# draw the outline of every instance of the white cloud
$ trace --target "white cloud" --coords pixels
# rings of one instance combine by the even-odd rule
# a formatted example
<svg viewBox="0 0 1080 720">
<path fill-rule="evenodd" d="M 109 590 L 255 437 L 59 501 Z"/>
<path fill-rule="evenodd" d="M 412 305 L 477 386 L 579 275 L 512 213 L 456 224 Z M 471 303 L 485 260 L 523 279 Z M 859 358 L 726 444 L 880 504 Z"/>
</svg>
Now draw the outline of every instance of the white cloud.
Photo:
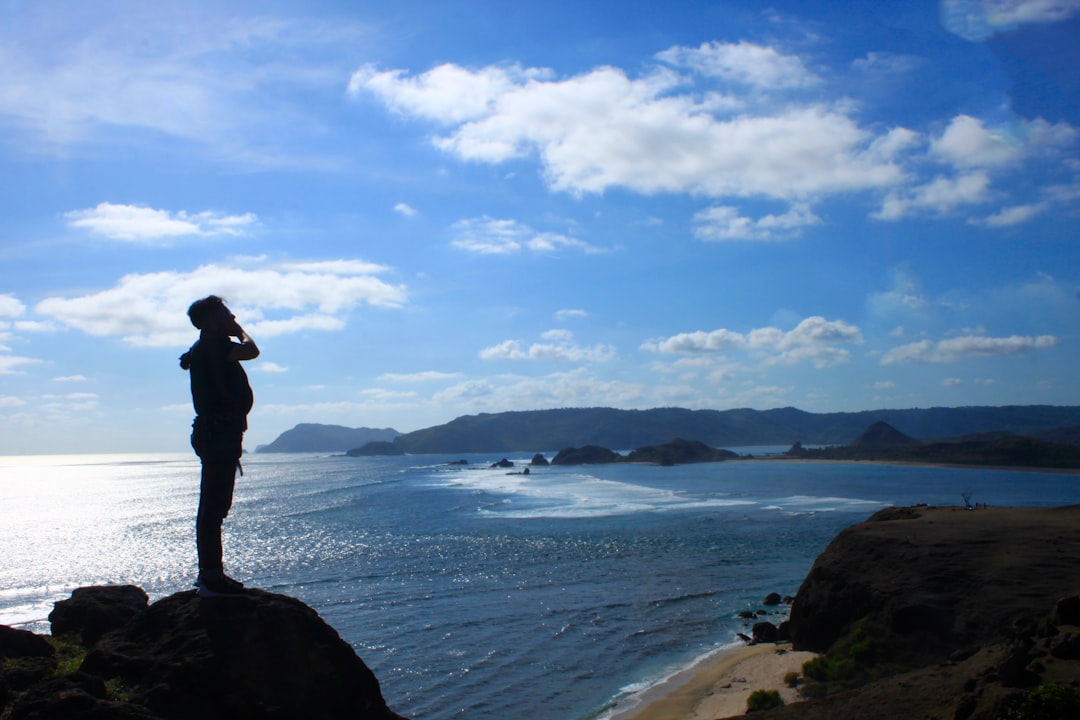
<svg viewBox="0 0 1080 720">
<path fill-rule="evenodd" d="M 25 311 L 25 305 L 12 294 L 0 294 L 0 318 L 15 318 L 21 316 Z"/>
<path fill-rule="evenodd" d="M 767 365 L 810 362 L 820 369 L 850 360 L 850 351 L 841 346 L 863 341 L 860 328 L 841 320 L 827 320 L 819 315 L 803 319 L 794 329 L 786 332 L 776 327 L 756 328 L 745 334 L 724 329 L 683 333 L 664 339 L 649 341 L 642 345 L 643 349 L 668 354 L 720 353 L 748 349 L 763 357 Z"/>
<path fill-rule="evenodd" d="M 1022 25 L 1060 22 L 1080 13 L 1080 0 L 943 0 L 941 10 L 943 23 L 948 30 L 971 41 L 984 41 L 999 32 L 1012 30 Z"/>
<path fill-rule="evenodd" d="M 589 253 L 601 251 L 587 243 L 562 234 L 537 231 L 527 225 L 511 219 L 496 219 L 485 217 L 460 220 L 453 225 L 454 238 L 451 243 L 455 247 L 481 254 L 514 254 L 526 251 L 541 253 L 551 252 L 564 248 L 578 250 Z"/>
<path fill-rule="evenodd" d="M 939 176 L 928 183 L 903 192 L 899 191 L 891 193 L 887 196 L 880 211 L 873 216 L 883 220 L 896 220 L 914 213 L 925 211 L 941 214 L 947 213 L 965 205 L 983 203 L 989 199 L 990 176 L 984 171 L 980 170 L 952 177 Z"/>
<path fill-rule="evenodd" d="M 408 204 L 403 202 L 400 202 L 394 205 L 394 211 L 405 217 L 413 217 L 418 214 L 417 210 Z"/>
<path fill-rule="evenodd" d="M 781 215 L 769 214 L 756 220 L 740 215 L 738 208 L 729 206 L 714 206 L 698 212 L 694 217 L 695 226 L 694 233 L 700 239 L 710 241 L 737 240 L 768 240 L 779 239 L 796 235 L 805 227 L 820 224 L 821 220 L 811 210 L 808 205 L 801 203 L 792 206 L 788 212 Z"/>
<path fill-rule="evenodd" d="M 966 115 L 959 115 L 954 118 L 941 136 L 932 140 L 930 148 L 932 154 L 959 167 L 981 167 L 1001 165 L 1015 160 L 1023 150 L 1018 139 L 1000 130 L 988 130 L 979 119 Z"/>
<path fill-rule="evenodd" d="M 353 72 L 348 85 L 348 92 L 355 96 L 365 91 L 375 95 L 394 111 L 450 124 L 471 120 L 492 113 L 497 100 L 524 82 L 550 76 L 550 71 L 538 69 L 523 69 L 517 66 L 501 67 L 490 66 L 474 71 L 447 62 L 415 77 L 409 77 L 404 69 L 381 71 L 370 63 Z"/>
<path fill-rule="evenodd" d="M 816 84 L 821 80 L 808 70 L 798 57 L 782 54 L 774 48 L 743 41 L 736 43 L 722 43 L 713 41 L 704 43 L 696 48 L 677 46 L 657 54 L 658 58 L 673 65 L 692 69 L 704 75 L 744 84 L 763 89 L 779 89 L 804 87 Z"/>
<path fill-rule="evenodd" d="M 452 373 L 437 371 L 423 371 L 412 373 L 383 373 L 376 379 L 381 382 L 400 382 L 404 383 L 419 382 L 445 381 L 460 378 L 461 373 Z"/>
<path fill-rule="evenodd" d="M 582 309 L 569 308 L 557 310 L 553 317 L 558 321 L 565 321 L 570 319 L 588 317 L 588 312 Z"/>
<path fill-rule="evenodd" d="M 715 93 L 695 93 L 684 76 L 663 69 L 633 80 L 617 67 L 602 67 L 568 78 L 554 79 L 550 70 L 491 68 L 472 70 L 445 65 L 412 78 L 401 71 L 378 73 L 362 68 L 349 84 L 352 95 L 374 94 L 393 110 L 440 123 L 450 129 L 434 143 L 446 152 L 466 160 L 493 164 L 535 153 L 544 165 L 544 174 L 551 188 L 576 193 L 599 193 L 615 186 L 642 193 L 691 192 L 711 197 L 760 195 L 788 199 L 859 189 L 887 187 L 901 181 L 904 173 L 889 154 L 896 143 L 874 146 L 880 138 L 861 128 L 843 109 L 822 105 L 788 106 L 767 114 L 742 113 L 730 117 L 730 104 L 718 103 Z M 461 87 L 473 89 L 462 104 L 456 101 Z"/>
<path fill-rule="evenodd" d="M 969 221 L 973 224 L 982 225 L 994 228 L 1009 227 L 1021 224 L 1046 211 L 1049 206 L 1045 203 L 1017 205 L 1004 208 L 999 212 L 982 219 Z"/>
<path fill-rule="evenodd" d="M 890 380 L 886 380 L 884 381 L 879 381 L 874 383 L 874 388 L 878 390 L 886 390 L 895 388 L 896 384 Z"/>
<path fill-rule="evenodd" d="M 1013 354 L 1035 349 L 1044 349 L 1053 347 L 1059 344 L 1059 339 L 1053 335 L 994 337 L 968 334 L 935 342 L 928 339 L 896 347 L 885 353 L 879 362 L 883 365 L 914 362 L 943 364 L 956 362 L 968 357 L 986 357 Z"/>
<path fill-rule="evenodd" d="M 61 382 L 65 383 L 72 382 L 83 382 L 87 381 L 87 377 L 80 374 L 74 375 L 53 377 L 52 380 L 54 382 Z"/>
<path fill-rule="evenodd" d="M 613 346 L 597 344 L 591 347 L 583 347 L 573 343 L 573 334 L 565 330 L 551 330 L 541 336 L 549 342 L 536 342 L 525 348 L 519 340 L 507 340 L 481 350 L 478 357 L 487 360 L 499 359 L 514 360 L 549 360 L 575 362 L 605 362 L 613 359 L 617 355 Z"/>
<path fill-rule="evenodd" d="M 9 408 L 22 407 L 26 405 L 26 401 L 21 398 L 13 396 L 0 396 L 0 408 Z"/>
<path fill-rule="evenodd" d="M 273 362 L 268 361 L 264 361 L 256 364 L 253 368 L 255 371 L 267 373 L 284 373 L 288 372 L 288 368 Z"/>
<path fill-rule="evenodd" d="M 0 375 L 13 374 L 21 372 L 18 368 L 27 365 L 42 363 L 42 361 L 37 359 L 12 355 L 0 355 Z"/>
<path fill-rule="evenodd" d="M 129 344 L 143 346 L 177 346 L 190 343 L 194 331 L 186 315 L 187 308 L 193 300 L 213 293 L 225 297 L 243 325 L 255 337 L 265 337 L 309 330 L 337 330 L 345 327 L 348 312 L 360 304 L 391 308 L 401 306 L 406 300 L 405 287 L 388 284 L 368 272 L 375 266 L 357 260 L 354 267 L 347 261 L 315 264 L 302 271 L 303 263 L 279 267 L 269 264 L 253 269 L 208 264 L 190 272 L 166 272 L 124 275 L 113 287 L 81 296 L 48 298 L 38 303 L 34 310 L 60 324 L 92 335 L 120 337 Z"/>
<path fill-rule="evenodd" d="M 642 404 L 653 406 L 666 404 L 650 393 L 656 390 L 639 384 L 599 378 L 590 374 L 583 367 L 571 371 L 533 377 L 513 375 L 496 376 L 481 380 L 467 380 L 436 393 L 432 399 L 436 404 L 453 409 L 455 413 L 468 412 L 493 412 L 519 408 L 542 409 L 568 407 L 638 407 Z"/>
<path fill-rule="evenodd" d="M 241 236 L 256 223 L 256 216 L 250 212 L 240 215 L 225 215 L 209 211 L 190 214 L 184 211 L 173 212 L 141 206 L 118 204 L 103 202 L 93 208 L 71 211 L 64 214 L 70 226 L 86 230 L 93 234 L 117 240 L 144 242 L 183 236 Z"/>
</svg>

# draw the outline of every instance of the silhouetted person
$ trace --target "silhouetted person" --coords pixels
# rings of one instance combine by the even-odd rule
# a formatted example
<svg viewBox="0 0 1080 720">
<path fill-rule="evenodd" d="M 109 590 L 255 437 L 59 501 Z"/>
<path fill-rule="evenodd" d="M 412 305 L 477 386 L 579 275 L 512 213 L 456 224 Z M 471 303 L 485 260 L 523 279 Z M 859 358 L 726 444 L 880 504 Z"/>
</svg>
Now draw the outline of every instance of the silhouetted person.
<svg viewBox="0 0 1080 720">
<path fill-rule="evenodd" d="M 221 534 L 222 524 L 231 507 L 237 470 L 240 466 L 243 435 L 247 428 L 247 416 L 253 404 L 253 394 L 240 362 L 257 358 L 260 353 L 255 343 L 247 336 L 221 298 L 211 295 L 193 303 L 187 311 L 192 324 L 201 331 L 199 340 L 180 359 L 180 367 L 190 371 L 191 390 L 196 417 L 193 424 L 191 443 L 202 464 L 200 496 L 196 525 L 196 540 L 199 566 L 198 593 L 204 596 L 243 594 L 243 584 L 225 575 L 223 568 Z"/>
</svg>

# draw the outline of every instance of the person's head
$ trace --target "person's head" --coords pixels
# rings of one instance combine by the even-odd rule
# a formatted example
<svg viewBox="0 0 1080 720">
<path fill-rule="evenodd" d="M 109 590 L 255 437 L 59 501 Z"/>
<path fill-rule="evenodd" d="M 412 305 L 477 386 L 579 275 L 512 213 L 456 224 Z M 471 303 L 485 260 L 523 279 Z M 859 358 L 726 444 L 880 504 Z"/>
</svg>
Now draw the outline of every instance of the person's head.
<svg viewBox="0 0 1080 720">
<path fill-rule="evenodd" d="M 223 299 L 215 295 L 211 295 L 193 302 L 188 310 L 189 319 L 195 327 L 201 330 L 213 330 L 219 326 L 223 320 L 233 318 L 232 314 L 225 304 Z"/>
</svg>

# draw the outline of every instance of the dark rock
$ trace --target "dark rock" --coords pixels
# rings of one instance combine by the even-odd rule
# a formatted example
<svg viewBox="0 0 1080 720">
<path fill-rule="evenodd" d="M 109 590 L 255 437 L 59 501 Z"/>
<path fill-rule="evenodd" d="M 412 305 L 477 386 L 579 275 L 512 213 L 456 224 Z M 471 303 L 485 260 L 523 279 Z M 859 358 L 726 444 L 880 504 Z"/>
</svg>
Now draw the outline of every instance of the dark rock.
<svg viewBox="0 0 1080 720">
<path fill-rule="evenodd" d="M 398 718 L 385 704 L 377 679 L 349 645 L 309 607 L 295 598 L 252 590 L 242 597 L 203 599 L 191 591 L 176 594 L 155 603 L 120 630 L 104 635 L 86 656 L 81 670 L 105 678 L 121 678 L 132 701 L 169 720 L 184 718 L 224 719 L 239 718 L 281 719 L 353 718 L 359 720 L 386 720 Z"/>
<path fill-rule="evenodd" d="M 1031 654 L 1031 641 L 1019 642 L 1011 647 L 1006 655 L 998 665 L 997 670 L 1001 683 L 1007 687 L 1020 688 L 1034 687 L 1039 684 L 1040 678 L 1027 668 L 1033 658 Z"/>
<path fill-rule="evenodd" d="M 148 606 L 148 596 L 142 589 L 131 585 L 117 586 L 99 586 L 76 588 L 69 599 L 56 602 L 49 618 L 53 634 L 58 636 L 70 633 L 79 633 L 85 646 L 90 647 L 105 633 L 122 626 Z"/>
<path fill-rule="evenodd" d="M 795 441 L 791 447 L 784 454 L 790 457 L 803 457 L 808 454 L 806 449 L 805 449 L 800 441 Z"/>
<path fill-rule="evenodd" d="M 786 621 L 781 622 L 777 629 L 777 642 L 790 642 L 791 638 L 791 628 L 790 621 L 784 620 Z"/>
<path fill-rule="evenodd" d="M 778 593 L 773 592 L 766 596 L 763 602 L 764 605 L 769 606 L 775 606 L 780 604 L 782 599 Z"/>
<path fill-rule="evenodd" d="M 739 618 L 749 620 L 757 618 L 756 612 L 749 610 L 744 610 L 739 612 Z"/>
<path fill-rule="evenodd" d="M 460 459 L 455 461 L 451 461 L 446 464 L 450 465 L 470 465 L 469 461 L 466 459 Z"/>
<path fill-rule="evenodd" d="M 549 466 L 549 462 L 542 453 L 535 454 L 529 465 L 542 467 Z"/>
<path fill-rule="evenodd" d="M 588 445 L 578 448 L 565 448 L 559 451 L 551 461 L 552 465 L 603 464 L 623 461 L 624 457 L 609 449 L 593 445 Z"/>
<path fill-rule="evenodd" d="M 680 438 L 676 438 L 661 445 L 639 447 L 631 452 L 626 459 L 629 462 L 641 462 L 667 466 L 682 464 L 704 462 L 714 462 L 737 458 L 737 454 L 733 452 L 708 446 L 698 441 L 690 441 Z"/>
<path fill-rule="evenodd" d="M 56 653 L 50 643 L 42 637 L 28 631 L 0 625 L 0 659 L 34 657 L 52 658 Z"/>
<path fill-rule="evenodd" d="M 736 633 L 739 638 L 748 644 L 752 644 L 753 640 L 752 638 L 744 633 L 738 632 L 740 633 Z"/>
<path fill-rule="evenodd" d="M 495 463 L 494 463 L 489 467 L 493 468 L 510 468 L 515 467 L 514 463 L 506 458 L 502 458 L 501 460 Z"/>
<path fill-rule="evenodd" d="M 764 621 L 753 624 L 752 630 L 753 644 L 764 643 L 777 643 L 778 631 L 777 627 L 770 622 Z"/>
<path fill-rule="evenodd" d="M 1080 636 L 1070 633 L 1060 633 L 1051 640 L 1049 645 L 1050 649 L 1050 653 L 1054 658 L 1069 660 L 1080 660 Z"/>
<path fill-rule="evenodd" d="M 101 678 L 83 673 L 74 673 L 69 675 L 51 678 L 30 688 L 18 698 L 11 709 L 10 720 L 162 720 L 161 716 L 155 714 L 144 708 L 132 704 L 108 700 L 104 682 Z"/>
<path fill-rule="evenodd" d="M 1059 625 L 1069 625 L 1080 626 L 1080 596 L 1072 596 L 1058 600 L 1055 607 L 1054 622 Z"/>
</svg>

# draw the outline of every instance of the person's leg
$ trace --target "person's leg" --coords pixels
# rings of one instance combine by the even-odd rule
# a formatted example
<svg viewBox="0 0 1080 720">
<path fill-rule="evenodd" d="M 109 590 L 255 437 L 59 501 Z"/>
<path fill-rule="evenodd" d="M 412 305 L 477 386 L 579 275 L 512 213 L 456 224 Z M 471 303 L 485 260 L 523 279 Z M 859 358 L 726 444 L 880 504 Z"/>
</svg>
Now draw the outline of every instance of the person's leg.
<svg viewBox="0 0 1080 720">
<path fill-rule="evenodd" d="M 237 463 L 235 458 L 216 456 L 203 457 L 199 507 L 196 522 L 196 540 L 200 573 L 200 577 L 221 576 L 223 572 L 221 532 L 223 522 L 231 507 L 235 482 Z"/>
</svg>

